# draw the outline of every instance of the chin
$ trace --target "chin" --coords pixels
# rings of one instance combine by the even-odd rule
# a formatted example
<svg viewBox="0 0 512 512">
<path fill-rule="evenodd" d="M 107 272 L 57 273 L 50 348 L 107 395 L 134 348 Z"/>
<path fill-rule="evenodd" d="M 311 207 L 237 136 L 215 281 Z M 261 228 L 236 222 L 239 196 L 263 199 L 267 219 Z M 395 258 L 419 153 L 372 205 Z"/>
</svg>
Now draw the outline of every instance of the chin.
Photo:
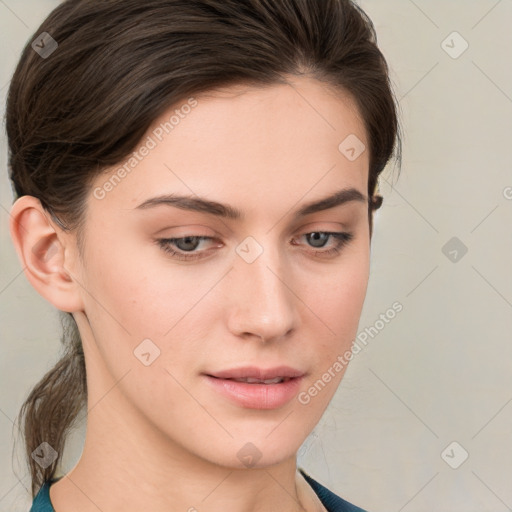
<svg viewBox="0 0 512 512">
<path fill-rule="evenodd" d="M 206 447 L 201 456 L 205 459 L 217 465 L 232 469 L 261 469 L 277 465 L 291 459 L 295 459 L 298 451 L 303 441 L 302 437 L 295 440 L 290 439 L 290 435 L 284 430 L 279 435 L 276 433 L 275 439 L 270 440 L 265 434 L 248 432 L 243 436 L 227 439 L 222 442 L 218 439 L 212 440 L 215 445 Z"/>
</svg>

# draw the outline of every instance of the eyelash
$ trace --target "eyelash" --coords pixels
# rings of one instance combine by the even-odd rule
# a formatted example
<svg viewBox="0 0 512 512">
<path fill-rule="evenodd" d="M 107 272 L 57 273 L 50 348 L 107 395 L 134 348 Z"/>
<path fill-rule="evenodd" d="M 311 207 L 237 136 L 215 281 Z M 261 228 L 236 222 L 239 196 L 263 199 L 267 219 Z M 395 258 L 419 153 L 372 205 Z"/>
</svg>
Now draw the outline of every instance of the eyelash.
<svg viewBox="0 0 512 512">
<path fill-rule="evenodd" d="M 174 238 L 165 238 L 156 240 L 157 243 L 164 252 L 177 259 L 189 261 L 200 259 L 206 256 L 201 255 L 208 251 L 204 251 L 197 253 L 187 253 L 176 251 L 171 248 L 170 244 L 186 239 L 203 240 L 213 240 L 213 237 L 201 236 L 195 236 L 191 235 L 189 236 Z M 312 251 L 315 256 L 319 255 L 323 257 L 335 257 L 340 254 L 341 249 L 351 241 L 354 236 L 352 233 L 342 232 L 315 231 L 300 235 L 305 236 L 315 233 L 325 234 L 336 239 L 336 245 L 332 249 L 326 250 Z"/>
</svg>

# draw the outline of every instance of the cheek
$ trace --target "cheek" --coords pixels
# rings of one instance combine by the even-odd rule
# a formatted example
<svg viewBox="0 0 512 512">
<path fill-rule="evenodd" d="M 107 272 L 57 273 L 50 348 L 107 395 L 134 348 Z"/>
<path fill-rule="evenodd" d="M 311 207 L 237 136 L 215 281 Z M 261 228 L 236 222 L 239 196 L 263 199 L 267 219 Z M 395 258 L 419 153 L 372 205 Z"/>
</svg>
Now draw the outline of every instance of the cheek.
<svg viewBox="0 0 512 512">
<path fill-rule="evenodd" d="M 307 299 L 306 305 L 312 309 L 311 317 L 318 329 L 318 333 L 323 333 L 320 338 L 323 348 L 323 360 L 330 359 L 350 348 L 352 342 L 356 335 L 366 294 L 369 276 L 369 254 L 363 245 L 360 250 L 356 250 L 336 267 L 332 267 L 314 286 L 310 285 L 304 295 Z"/>
<path fill-rule="evenodd" d="M 85 298 L 87 306 L 92 310 L 97 310 L 99 316 L 104 317 L 105 323 L 121 330 L 125 338 L 127 334 L 134 340 L 147 337 L 161 337 L 172 328 L 183 314 L 188 303 L 195 298 L 194 274 L 175 265 L 167 265 L 163 257 L 157 258 L 157 249 L 148 243 L 144 245 L 140 242 L 130 242 L 129 236 L 111 236 L 108 246 L 99 241 L 108 237 L 97 237 L 96 243 L 90 242 L 97 249 L 88 257 L 85 281 L 87 282 Z"/>
<path fill-rule="evenodd" d="M 190 319 L 196 313 L 194 307 L 204 293 L 204 284 L 194 286 L 193 274 L 177 267 L 173 269 L 161 264 L 149 263 L 144 251 L 136 252 L 113 243 L 105 251 L 99 250 L 89 257 L 86 276 L 87 290 L 84 294 L 85 308 L 94 336 L 95 350 L 90 353 L 101 361 L 116 382 L 127 372 L 131 372 L 120 387 L 131 397 L 131 401 L 141 407 L 146 407 L 149 415 L 152 407 L 159 411 L 159 403 L 173 403 L 173 397 L 180 396 L 180 387 L 171 376 L 175 375 L 181 381 L 181 368 L 194 368 L 199 348 L 194 340 L 202 339 L 199 324 L 190 325 Z M 145 360 L 151 364 L 144 365 L 144 354 L 149 354 Z"/>
<path fill-rule="evenodd" d="M 131 379 L 135 378 L 144 389 L 152 385 L 151 379 L 167 383 L 174 390 L 175 382 L 165 370 L 167 368 L 178 377 L 184 368 L 193 368 L 197 363 L 197 354 L 201 352 L 201 340 L 205 339 L 218 311 L 205 296 L 219 278 L 216 272 L 207 274 L 194 271 L 193 266 L 185 267 L 169 263 L 162 257 L 156 258 L 154 247 L 151 254 L 141 248 L 127 247 L 112 243 L 105 251 L 98 251 L 91 255 L 87 277 L 89 293 L 85 294 L 86 311 L 93 330 L 98 352 L 112 375 L 117 379 L 130 369 Z M 155 358 L 149 367 L 143 365 L 136 355 L 150 352 L 149 359 Z"/>
<path fill-rule="evenodd" d="M 314 273 L 310 272 L 304 277 L 308 280 L 309 284 L 304 283 L 304 297 L 308 297 L 308 305 L 323 318 L 324 315 L 335 324 L 342 325 L 358 322 L 365 297 L 369 278 L 369 251 L 367 245 L 360 242 L 352 247 L 346 253 L 341 255 L 338 261 L 333 265 L 328 265 Z"/>
<path fill-rule="evenodd" d="M 333 279 L 333 285 L 326 300 L 326 312 L 330 319 L 332 319 L 337 332 L 345 327 L 350 329 L 357 328 L 366 293 L 368 281 L 369 273 L 367 266 L 363 260 L 356 265 L 351 266 L 342 270 L 342 275 L 338 278 Z"/>
</svg>

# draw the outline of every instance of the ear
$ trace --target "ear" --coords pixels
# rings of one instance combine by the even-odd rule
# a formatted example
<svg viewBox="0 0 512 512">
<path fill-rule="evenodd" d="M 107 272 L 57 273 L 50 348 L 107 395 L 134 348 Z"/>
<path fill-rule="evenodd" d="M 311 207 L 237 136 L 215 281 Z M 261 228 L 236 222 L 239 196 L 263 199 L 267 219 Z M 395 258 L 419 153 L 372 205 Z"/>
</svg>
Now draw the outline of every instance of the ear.
<svg viewBox="0 0 512 512">
<path fill-rule="evenodd" d="M 370 223 L 369 230 L 370 238 L 371 240 L 373 229 L 374 212 L 382 206 L 383 198 L 382 196 L 378 194 L 374 194 L 371 198 L 371 202 L 369 208 Z"/>
<path fill-rule="evenodd" d="M 77 250 L 74 236 L 65 232 L 57 225 L 53 221 L 38 199 L 32 196 L 26 195 L 17 199 L 12 207 L 10 217 L 10 232 L 17 254 L 27 278 L 37 292 L 58 309 L 67 312 L 75 312 L 84 309 L 79 287 L 73 276 L 80 273 L 76 267 L 77 260 Z"/>
</svg>

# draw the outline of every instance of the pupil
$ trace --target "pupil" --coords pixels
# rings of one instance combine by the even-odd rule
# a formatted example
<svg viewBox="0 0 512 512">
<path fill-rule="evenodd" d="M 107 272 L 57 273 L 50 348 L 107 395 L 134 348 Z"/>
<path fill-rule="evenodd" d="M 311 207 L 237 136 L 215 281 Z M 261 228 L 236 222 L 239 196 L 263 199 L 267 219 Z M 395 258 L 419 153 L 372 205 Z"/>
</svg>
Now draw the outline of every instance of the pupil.
<svg viewBox="0 0 512 512">
<path fill-rule="evenodd" d="M 325 233 L 318 232 L 314 232 L 310 235 L 313 241 L 318 242 L 320 237 L 320 240 L 322 241 L 324 240 L 321 240 L 324 237 L 328 235 Z M 324 245 L 322 244 L 316 247 L 321 247 Z"/>
<path fill-rule="evenodd" d="M 197 247 L 197 245 L 198 241 L 196 239 L 195 243 L 193 242 L 195 237 L 190 237 L 190 236 L 182 239 L 179 243 L 181 242 L 185 247 L 183 247 L 183 250 L 192 250 Z M 190 245 L 188 244 L 192 244 L 192 248 Z"/>
</svg>

